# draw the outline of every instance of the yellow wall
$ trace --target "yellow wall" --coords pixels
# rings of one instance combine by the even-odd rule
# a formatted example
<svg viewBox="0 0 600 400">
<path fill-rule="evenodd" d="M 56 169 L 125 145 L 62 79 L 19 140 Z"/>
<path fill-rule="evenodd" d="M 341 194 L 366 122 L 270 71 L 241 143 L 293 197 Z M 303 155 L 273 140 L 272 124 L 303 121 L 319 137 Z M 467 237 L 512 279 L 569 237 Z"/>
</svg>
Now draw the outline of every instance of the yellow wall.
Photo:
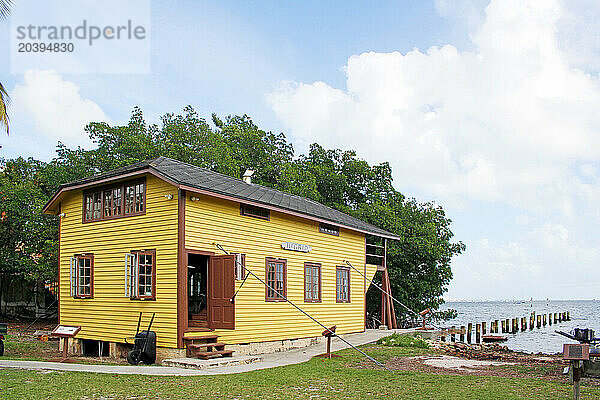
<svg viewBox="0 0 600 400">
<path fill-rule="evenodd" d="M 81 325 L 82 329 L 76 338 L 123 342 L 125 337 L 132 337 L 135 333 L 139 312 L 144 311 L 143 326 L 145 330 L 152 312 L 156 312 L 153 328 L 158 334 L 158 346 L 177 347 L 177 188 L 148 174 L 146 178 L 147 210 L 145 215 L 121 218 L 112 220 L 82 223 L 82 191 L 78 190 L 67 194 L 61 204 L 62 211 L 67 215 L 61 219 L 60 256 L 60 324 Z M 125 254 L 135 249 L 156 249 L 156 301 L 131 300 L 124 297 L 124 264 Z M 94 253 L 94 299 L 74 299 L 70 297 L 69 278 L 70 257 L 79 253 Z M 174 195 L 170 201 L 164 196 L 168 194 Z"/>
<path fill-rule="evenodd" d="M 344 265 L 343 260 L 348 260 L 363 273 L 364 265 L 364 234 L 344 229 L 340 230 L 340 237 L 319 233 L 318 222 L 271 211 L 270 221 L 240 215 L 239 203 L 196 194 L 202 200 L 192 202 L 189 193 L 186 199 L 185 224 L 186 228 L 185 243 L 187 249 L 213 251 L 218 255 L 223 253 L 214 246 L 213 242 L 219 243 L 228 251 L 246 254 L 246 267 L 264 280 L 265 274 L 265 256 L 287 259 L 287 294 L 290 299 L 327 326 L 337 325 L 337 333 L 359 332 L 364 330 L 364 279 L 355 271 L 351 270 L 351 303 L 336 303 L 336 265 Z M 235 321 L 235 330 L 218 329 L 214 332 L 220 336 L 219 340 L 231 344 L 320 336 L 323 329 L 287 303 L 265 302 L 265 286 L 253 277 L 249 277 L 236 298 Z M 320 262 L 322 273 L 322 303 L 304 303 L 304 262 Z M 311 245 L 312 249 L 309 253 L 282 250 L 281 243 L 287 241 Z M 373 277 L 376 267 L 369 265 L 367 277 Z M 199 333 L 186 333 L 186 336 L 197 336 Z M 236 290 L 241 282 L 236 280 Z"/>
</svg>

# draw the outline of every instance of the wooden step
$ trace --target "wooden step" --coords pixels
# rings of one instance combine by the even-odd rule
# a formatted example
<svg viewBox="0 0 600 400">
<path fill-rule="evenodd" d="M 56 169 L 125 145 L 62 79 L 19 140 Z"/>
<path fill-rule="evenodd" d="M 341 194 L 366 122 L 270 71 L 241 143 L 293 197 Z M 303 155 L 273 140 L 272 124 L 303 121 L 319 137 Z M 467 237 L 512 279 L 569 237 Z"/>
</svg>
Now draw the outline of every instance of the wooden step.
<svg viewBox="0 0 600 400">
<path fill-rule="evenodd" d="M 196 352 L 195 355 L 198 358 L 206 360 L 221 357 L 231 357 L 234 351 L 230 350 L 220 350 L 218 351 L 200 352 Z"/>
<path fill-rule="evenodd" d="M 188 326 L 191 327 L 202 327 L 209 328 L 208 321 L 196 320 L 189 320 L 188 322 Z"/>
<path fill-rule="evenodd" d="M 188 344 L 187 347 L 189 349 L 198 350 L 204 348 L 206 348 L 209 352 L 213 347 L 217 350 L 224 350 L 225 345 L 227 344 L 223 343 L 215 342 L 216 343 Z"/>
<path fill-rule="evenodd" d="M 183 338 L 184 341 L 187 341 L 195 344 L 196 341 L 203 341 L 206 343 L 212 342 L 216 342 L 219 336 L 217 335 L 206 335 L 204 336 L 188 336 Z"/>
</svg>

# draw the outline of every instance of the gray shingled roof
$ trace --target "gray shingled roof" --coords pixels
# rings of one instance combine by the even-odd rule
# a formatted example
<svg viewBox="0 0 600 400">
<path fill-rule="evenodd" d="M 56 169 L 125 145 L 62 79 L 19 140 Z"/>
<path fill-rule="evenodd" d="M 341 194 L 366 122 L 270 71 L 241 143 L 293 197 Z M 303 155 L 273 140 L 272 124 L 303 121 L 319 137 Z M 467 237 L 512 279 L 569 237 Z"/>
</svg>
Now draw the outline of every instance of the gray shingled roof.
<svg viewBox="0 0 600 400">
<path fill-rule="evenodd" d="M 397 238 L 396 235 L 312 200 L 283 192 L 257 184 L 247 184 L 243 180 L 235 178 L 165 157 L 159 157 L 155 159 L 138 163 L 63 185 L 59 188 L 64 189 L 72 186 L 90 183 L 99 180 L 118 176 L 122 174 L 150 168 L 159 174 L 179 184 L 203 190 L 236 198 L 242 201 L 246 200 L 295 212 L 325 220 L 330 222 L 370 233 L 374 235 Z"/>
</svg>

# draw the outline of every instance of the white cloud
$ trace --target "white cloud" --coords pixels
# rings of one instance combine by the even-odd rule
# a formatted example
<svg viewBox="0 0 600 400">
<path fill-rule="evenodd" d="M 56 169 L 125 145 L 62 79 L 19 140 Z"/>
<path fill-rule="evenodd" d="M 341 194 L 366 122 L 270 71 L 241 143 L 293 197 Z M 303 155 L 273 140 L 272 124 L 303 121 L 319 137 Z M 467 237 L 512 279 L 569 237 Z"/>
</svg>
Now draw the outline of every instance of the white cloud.
<svg viewBox="0 0 600 400">
<path fill-rule="evenodd" d="M 570 182 L 574 174 L 569 169 L 573 160 L 583 161 L 594 160 L 600 156 L 600 114 L 596 111 L 600 100 L 600 85 L 598 79 L 570 66 L 567 58 L 557 45 L 556 26 L 562 13 L 559 4 L 552 1 L 494 1 L 487 7 L 485 21 L 472 36 L 475 51 L 461 52 L 451 45 L 430 48 L 424 52 L 417 49 L 407 53 L 367 53 L 351 56 L 346 64 L 347 86 L 345 90 L 335 89 L 322 82 L 307 83 L 284 82 L 278 90 L 267 95 L 267 101 L 294 137 L 304 142 L 316 141 L 329 145 L 355 148 L 371 160 L 390 159 L 396 171 L 396 181 L 399 186 L 448 200 L 474 199 L 505 202 L 511 205 L 537 211 L 547 208 L 569 215 L 573 211 Z"/>
<path fill-rule="evenodd" d="M 108 121 L 109 119 L 98 104 L 91 100 L 83 97 L 79 92 L 79 88 L 75 83 L 64 80 L 59 74 L 51 70 L 29 70 L 24 73 L 22 83 L 17 83 L 11 93 L 11 135 L 5 139 L 5 150 L 15 155 L 31 155 L 49 159 L 53 154 L 55 145 L 59 140 L 71 147 L 80 146 L 89 148 L 92 144 L 84 130 L 85 126 L 92 121 Z"/>
<path fill-rule="evenodd" d="M 349 57 L 344 70 L 347 79 L 345 89 L 334 88 L 323 82 L 306 83 L 283 82 L 276 91 L 267 94 L 266 99 L 287 130 L 302 145 L 315 141 L 330 147 L 352 148 L 372 162 L 389 160 L 393 166 L 396 186 L 406 194 L 435 199 L 458 212 L 469 209 L 490 217 L 491 224 L 463 223 L 453 216 L 454 223 L 465 236 L 457 238 L 467 242 L 467 252 L 453 263 L 455 276 L 449 296 L 466 298 L 547 297 L 597 297 L 593 288 L 584 281 L 600 283 L 600 273 L 595 272 L 600 261 L 600 247 L 593 242 L 600 219 L 600 182 L 598 178 L 600 151 L 600 77 L 592 72 L 597 69 L 594 57 L 583 57 L 584 51 L 595 48 L 587 39 L 584 44 L 576 40 L 589 32 L 600 32 L 594 16 L 600 16 L 600 5 L 596 2 L 580 8 L 551 0 L 491 0 L 480 19 L 471 9 L 468 0 L 460 3 L 470 23 L 482 20 L 471 33 L 469 50 L 461 50 L 449 44 L 424 50 L 415 49 L 405 54 L 367 52 Z M 451 14 L 447 1 L 437 1 L 438 10 Z M 498 209 L 511 211 L 512 217 L 496 214 Z"/>
</svg>

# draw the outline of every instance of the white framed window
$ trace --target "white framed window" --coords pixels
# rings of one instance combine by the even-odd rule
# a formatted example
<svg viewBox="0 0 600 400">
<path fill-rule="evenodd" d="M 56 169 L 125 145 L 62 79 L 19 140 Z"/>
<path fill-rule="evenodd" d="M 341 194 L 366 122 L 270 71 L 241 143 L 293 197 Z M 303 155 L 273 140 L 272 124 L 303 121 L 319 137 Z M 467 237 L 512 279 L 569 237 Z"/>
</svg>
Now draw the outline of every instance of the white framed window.
<svg viewBox="0 0 600 400">
<path fill-rule="evenodd" d="M 80 254 L 71 258 L 70 263 L 70 291 L 71 297 L 78 298 L 93 298 L 93 254 Z"/>
<path fill-rule="evenodd" d="M 156 252 L 153 250 L 141 250 L 126 254 L 125 260 L 125 296 L 131 299 L 150 300 L 155 300 L 156 280 Z"/>
</svg>

